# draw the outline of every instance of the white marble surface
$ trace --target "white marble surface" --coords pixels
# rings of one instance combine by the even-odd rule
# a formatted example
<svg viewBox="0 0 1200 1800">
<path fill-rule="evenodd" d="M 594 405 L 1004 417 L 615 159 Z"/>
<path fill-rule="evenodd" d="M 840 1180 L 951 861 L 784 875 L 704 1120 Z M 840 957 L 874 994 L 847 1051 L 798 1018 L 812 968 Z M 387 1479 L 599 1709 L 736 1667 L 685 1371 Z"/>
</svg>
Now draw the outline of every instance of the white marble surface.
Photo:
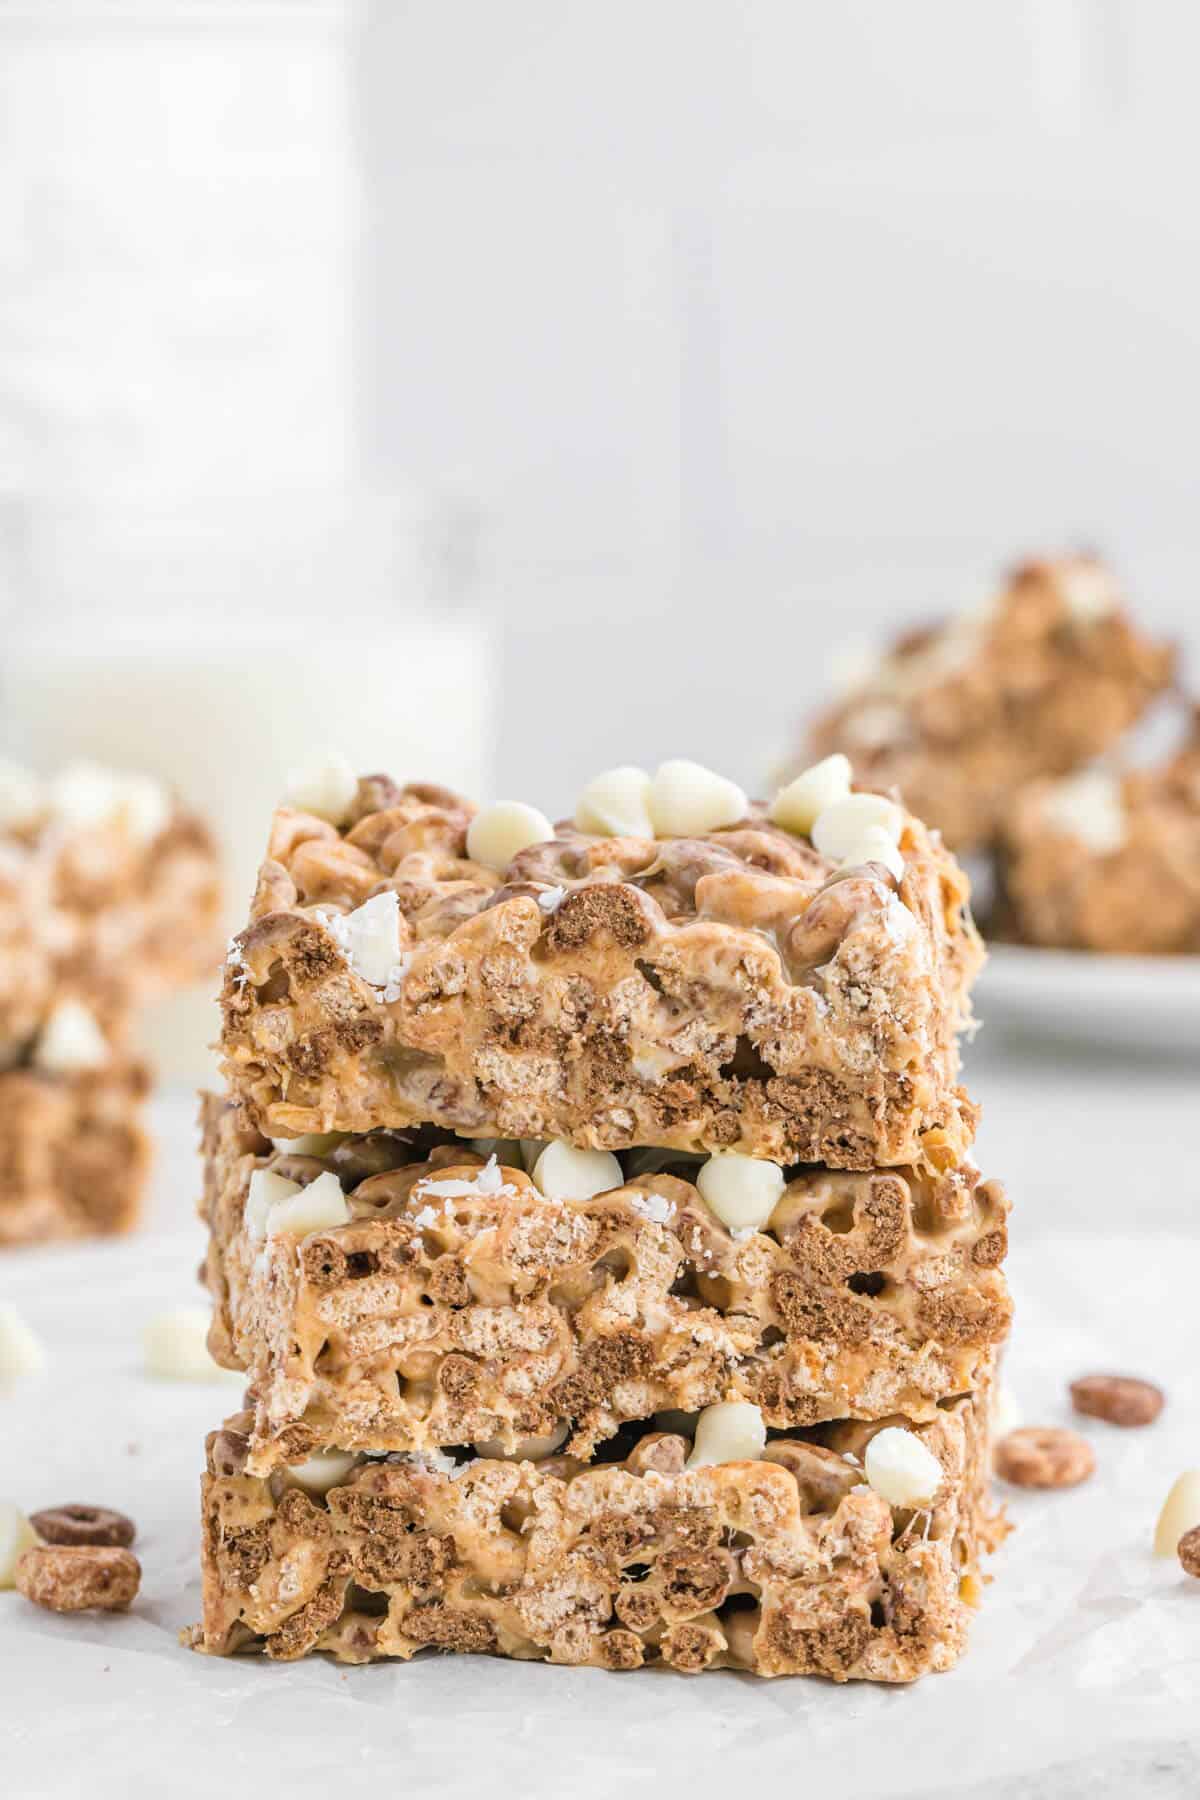
<svg viewBox="0 0 1200 1800">
<path fill-rule="evenodd" d="M 1105 1366 L 1153 1376 L 1169 1390 L 1160 1423 L 1138 1434 L 1084 1422 L 1099 1457 L 1098 1477 L 1075 1493 L 1007 1496 L 1017 1530 L 999 1555 L 969 1656 L 956 1672 L 903 1691 L 652 1672 L 632 1680 L 594 1672 L 443 1658 L 346 1672 L 326 1663 L 210 1662 L 178 1649 L 175 1633 L 198 1612 L 196 1487 L 204 1432 L 237 1401 L 236 1381 L 190 1388 L 151 1382 L 139 1370 L 139 1328 L 159 1306 L 189 1298 L 202 1238 L 190 1212 L 196 1184 L 187 1098 L 158 1102 L 164 1145 L 148 1229 L 130 1244 L 10 1256 L 0 1268 L 0 1295 L 20 1305 L 48 1347 L 48 1372 L 1 1396 L 0 1490 L 31 1508 L 77 1498 L 113 1504 L 137 1517 L 145 1587 L 130 1617 L 59 1619 L 0 1594 L 4 1791 L 32 1800 L 70 1795 L 208 1797 L 221 1787 L 311 1795 L 393 1786 L 407 1795 L 469 1796 L 491 1786 L 528 1795 L 634 1795 L 826 1784 L 844 1796 L 1185 1796 L 1200 1786 L 1200 1586 L 1148 1553 L 1156 1511 L 1174 1473 L 1200 1462 L 1200 1395 L 1195 1388 L 1195 1275 L 1200 1209 L 1192 1151 L 1200 1075 L 1195 1065 L 1079 1061 L 1036 1047 L 986 1043 L 973 1051 L 968 1079 L 986 1102 L 979 1161 L 1008 1182 L 1017 1204 L 1011 1272 L 1019 1310 L 1009 1376 L 1030 1423 L 1066 1420 L 1065 1383 L 1079 1371 Z"/>
</svg>

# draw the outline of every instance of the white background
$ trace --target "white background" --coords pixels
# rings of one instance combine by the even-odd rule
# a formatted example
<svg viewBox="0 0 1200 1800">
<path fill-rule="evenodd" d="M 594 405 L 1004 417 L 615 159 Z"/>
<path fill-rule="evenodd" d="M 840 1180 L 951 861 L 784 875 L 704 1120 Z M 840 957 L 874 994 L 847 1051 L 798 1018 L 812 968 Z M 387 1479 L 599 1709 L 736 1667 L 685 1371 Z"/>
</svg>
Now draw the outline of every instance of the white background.
<svg viewBox="0 0 1200 1800">
<path fill-rule="evenodd" d="M 405 0 L 0 0 L 0 548 L 10 549 L 48 506 L 189 506 L 214 496 L 278 495 L 309 530 L 314 495 L 411 484 L 463 497 L 482 511 L 486 604 L 504 628 L 491 698 L 500 723 L 496 786 L 562 809 L 595 766 L 689 750 L 756 784 L 821 686 L 832 646 L 957 603 L 1025 549 L 1094 542 L 1113 554 L 1147 621 L 1198 641 L 1195 422 L 1200 391 L 1200 213 L 1194 203 L 1200 14 L 1183 0 L 907 0 L 653 0 Z M 324 605 L 352 618 L 369 581 L 356 562 L 325 577 Z M 246 604 L 286 608 L 289 576 L 267 576 Z M 12 603 L 35 604 L 16 577 Z"/>
</svg>

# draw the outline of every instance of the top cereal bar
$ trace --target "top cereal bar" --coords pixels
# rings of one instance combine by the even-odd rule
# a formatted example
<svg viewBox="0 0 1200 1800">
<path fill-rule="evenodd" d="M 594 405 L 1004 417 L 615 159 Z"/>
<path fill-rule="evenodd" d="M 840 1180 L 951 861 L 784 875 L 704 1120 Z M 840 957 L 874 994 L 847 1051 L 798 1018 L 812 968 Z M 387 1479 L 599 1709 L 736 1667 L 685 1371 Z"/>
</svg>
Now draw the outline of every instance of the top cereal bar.
<svg viewBox="0 0 1200 1800">
<path fill-rule="evenodd" d="M 959 1156 L 970 1142 L 973 1112 L 956 1088 L 958 1030 L 969 1020 L 968 989 L 983 957 L 962 872 L 934 834 L 886 795 L 851 791 L 849 764 L 839 756 L 799 776 L 767 808 L 694 763 L 666 763 L 653 778 L 623 768 L 590 783 L 572 820 L 556 827 L 532 808 L 506 802 L 479 812 L 447 790 L 371 776 L 357 781 L 340 760 L 310 774 L 276 815 L 248 926 L 232 943 L 222 997 L 224 1071 L 249 1120 L 271 1137 L 434 1124 L 469 1137 L 556 1138 L 607 1150 L 649 1144 L 702 1152 L 725 1148 L 776 1161 L 861 1169 Z"/>
<path fill-rule="evenodd" d="M 1114 743 L 1172 679 L 1174 650 L 1142 634 L 1129 617 L 1112 574 L 1091 556 L 1025 563 L 1013 573 L 1004 589 L 982 607 L 904 636 L 811 730 L 806 755 L 846 752 L 864 781 L 900 787 L 908 803 L 960 852 L 987 844 L 1004 827 L 1017 791 L 1029 780 L 1065 774 Z"/>
</svg>

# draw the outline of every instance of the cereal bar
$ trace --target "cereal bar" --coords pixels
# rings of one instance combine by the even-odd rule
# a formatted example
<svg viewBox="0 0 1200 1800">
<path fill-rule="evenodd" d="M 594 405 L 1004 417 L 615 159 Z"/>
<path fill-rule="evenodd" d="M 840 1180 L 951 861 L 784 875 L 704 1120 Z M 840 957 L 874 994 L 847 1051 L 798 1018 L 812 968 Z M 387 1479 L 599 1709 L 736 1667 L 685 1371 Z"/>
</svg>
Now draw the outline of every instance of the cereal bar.
<svg viewBox="0 0 1200 1800">
<path fill-rule="evenodd" d="M 286 805 L 276 814 L 248 926 L 234 941 L 224 981 L 224 1074 L 250 1119 L 270 1136 L 436 1125 L 466 1136 L 539 1137 L 616 1150 L 646 1144 L 696 1151 L 732 1148 L 786 1165 L 804 1161 L 860 1169 L 920 1162 L 930 1139 L 967 1149 L 970 1115 L 955 1087 L 958 1032 L 969 1019 L 968 989 L 983 956 L 962 871 L 925 827 L 888 797 L 818 780 L 817 801 L 801 780 L 766 808 L 692 764 L 675 764 L 650 777 L 620 769 L 594 783 L 570 822 L 554 827 L 532 808 L 506 803 L 481 812 L 444 790 L 371 777 L 358 781 L 332 818 Z"/>
<path fill-rule="evenodd" d="M 410 1451 L 485 1442 L 511 1452 L 528 1440 L 549 1439 L 584 1459 L 628 1422 L 670 1409 L 694 1411 L 727 1397 L 753 1401 L 773 1428 L 843 1417 L 934 1419 L 945 1401 L 977 1386 L 1009 1324 L 1011 1306 L 1000 1264 L 1007 1248 L 1007 1201 L 999 1185 L 952 1161 L 874 1172 L 750 1169 L 775 1180 L 754 1224 L 729 1225 L 703 1196 L 728 1212 L 728 1193 L 712 1190 L 701 1158 L 633 1150 L 585 1185 L 586 1198 L 557 1197 L 540 1156 L 533 1165 L 549 1196 L 530 1179 L 518 1145 L 471 1150 L 417 1131 L 275 1147 L 211 1095 L 204 1101 L 207 1280 L 216 1307 L 209 1347 L 221 1363 L 247 1371 L 254 1400 L 246 1466 L 255 1475 L 324 1448 Z M 729 1186 L 746 1159 L 713 1158 Z"/>
<path fill-rule="evenodd" d="M 907 803 L 960 852 L 986 846 L 1006 824 L 1016 793 L 1030 780 L 1067 773 L 1115 742 L 1172 679 L 1173 649 L 1144 635 L 1125 612 L 1114 576 L 1093 557 L 1028 562 L 1013 573 L 1006 588 L 983 608 L 905 635 L 812 729 L 806 748 L 809 756 L 845 751 L 866 782 L 898 786 Z"/>
<path fill-rule="evenodd" d="M 150 1149 L 142 1118 L 149 1076 L 141 1064 L 117 1053 L 98 1066 L 56 1072 L 25 1067 L 0 1072 L 0 1247 L 123 1232 L 135 1224 L 149 1169 Z"/>
</svg>

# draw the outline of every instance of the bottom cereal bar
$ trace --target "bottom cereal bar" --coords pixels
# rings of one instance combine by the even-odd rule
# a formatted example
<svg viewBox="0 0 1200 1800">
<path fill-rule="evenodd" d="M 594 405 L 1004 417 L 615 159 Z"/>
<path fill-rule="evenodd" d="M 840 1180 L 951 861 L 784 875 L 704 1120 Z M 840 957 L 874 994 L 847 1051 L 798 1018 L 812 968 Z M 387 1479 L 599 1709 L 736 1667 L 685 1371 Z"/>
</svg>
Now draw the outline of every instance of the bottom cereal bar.
<svg viewBox="0 0 1200 1800">
<path fill-rule="evenodd" d="M 924 1425 L 835 1423 L 777 1436 L 754 1459 L 686 1466 L 694 1447 L 682 1433 L 630 1426 L 609 1448 L 624 1460 L 585 1463 L 559 1455 L 535 1463 L 466 1453 L 367 1458 L 329 1453 L 267 1478 L 244 1473 L 251 1416 L 241 1413 L 210 1438 L 203 1488 L 203 1618 L 188 1640 L 208 1653 L 258 1652 L 287 1661 L 318 1650 L 348 1664 L 411 1656 L 428 1647 L 623 1670 L 659 1661 L 689 1673 L 713 1667 L 901 1683 L 952 1666 L 963 1648 L 969 1614 L 979 1595 L 978 1560 L 1003 1534 L 987 1496 L 987 1382 Z M 894 1451 L 933 1472 L 924 1511 L 888 1503 L 905 1489 Z M 893 1456 L 867 1452 L 872 1437 L 891 1425 Z"/>
<path fill-rule="evenodd" d="M 97 1068 L 62 1074 L 17 1067 L 0 1073 L 0 1247 L 123 1232 L 136 1221 L 149 1165 L 150 1149 L 142 1118 L 149 1077 L 142 1064 L 118 1058 Z"/>
</svg>

